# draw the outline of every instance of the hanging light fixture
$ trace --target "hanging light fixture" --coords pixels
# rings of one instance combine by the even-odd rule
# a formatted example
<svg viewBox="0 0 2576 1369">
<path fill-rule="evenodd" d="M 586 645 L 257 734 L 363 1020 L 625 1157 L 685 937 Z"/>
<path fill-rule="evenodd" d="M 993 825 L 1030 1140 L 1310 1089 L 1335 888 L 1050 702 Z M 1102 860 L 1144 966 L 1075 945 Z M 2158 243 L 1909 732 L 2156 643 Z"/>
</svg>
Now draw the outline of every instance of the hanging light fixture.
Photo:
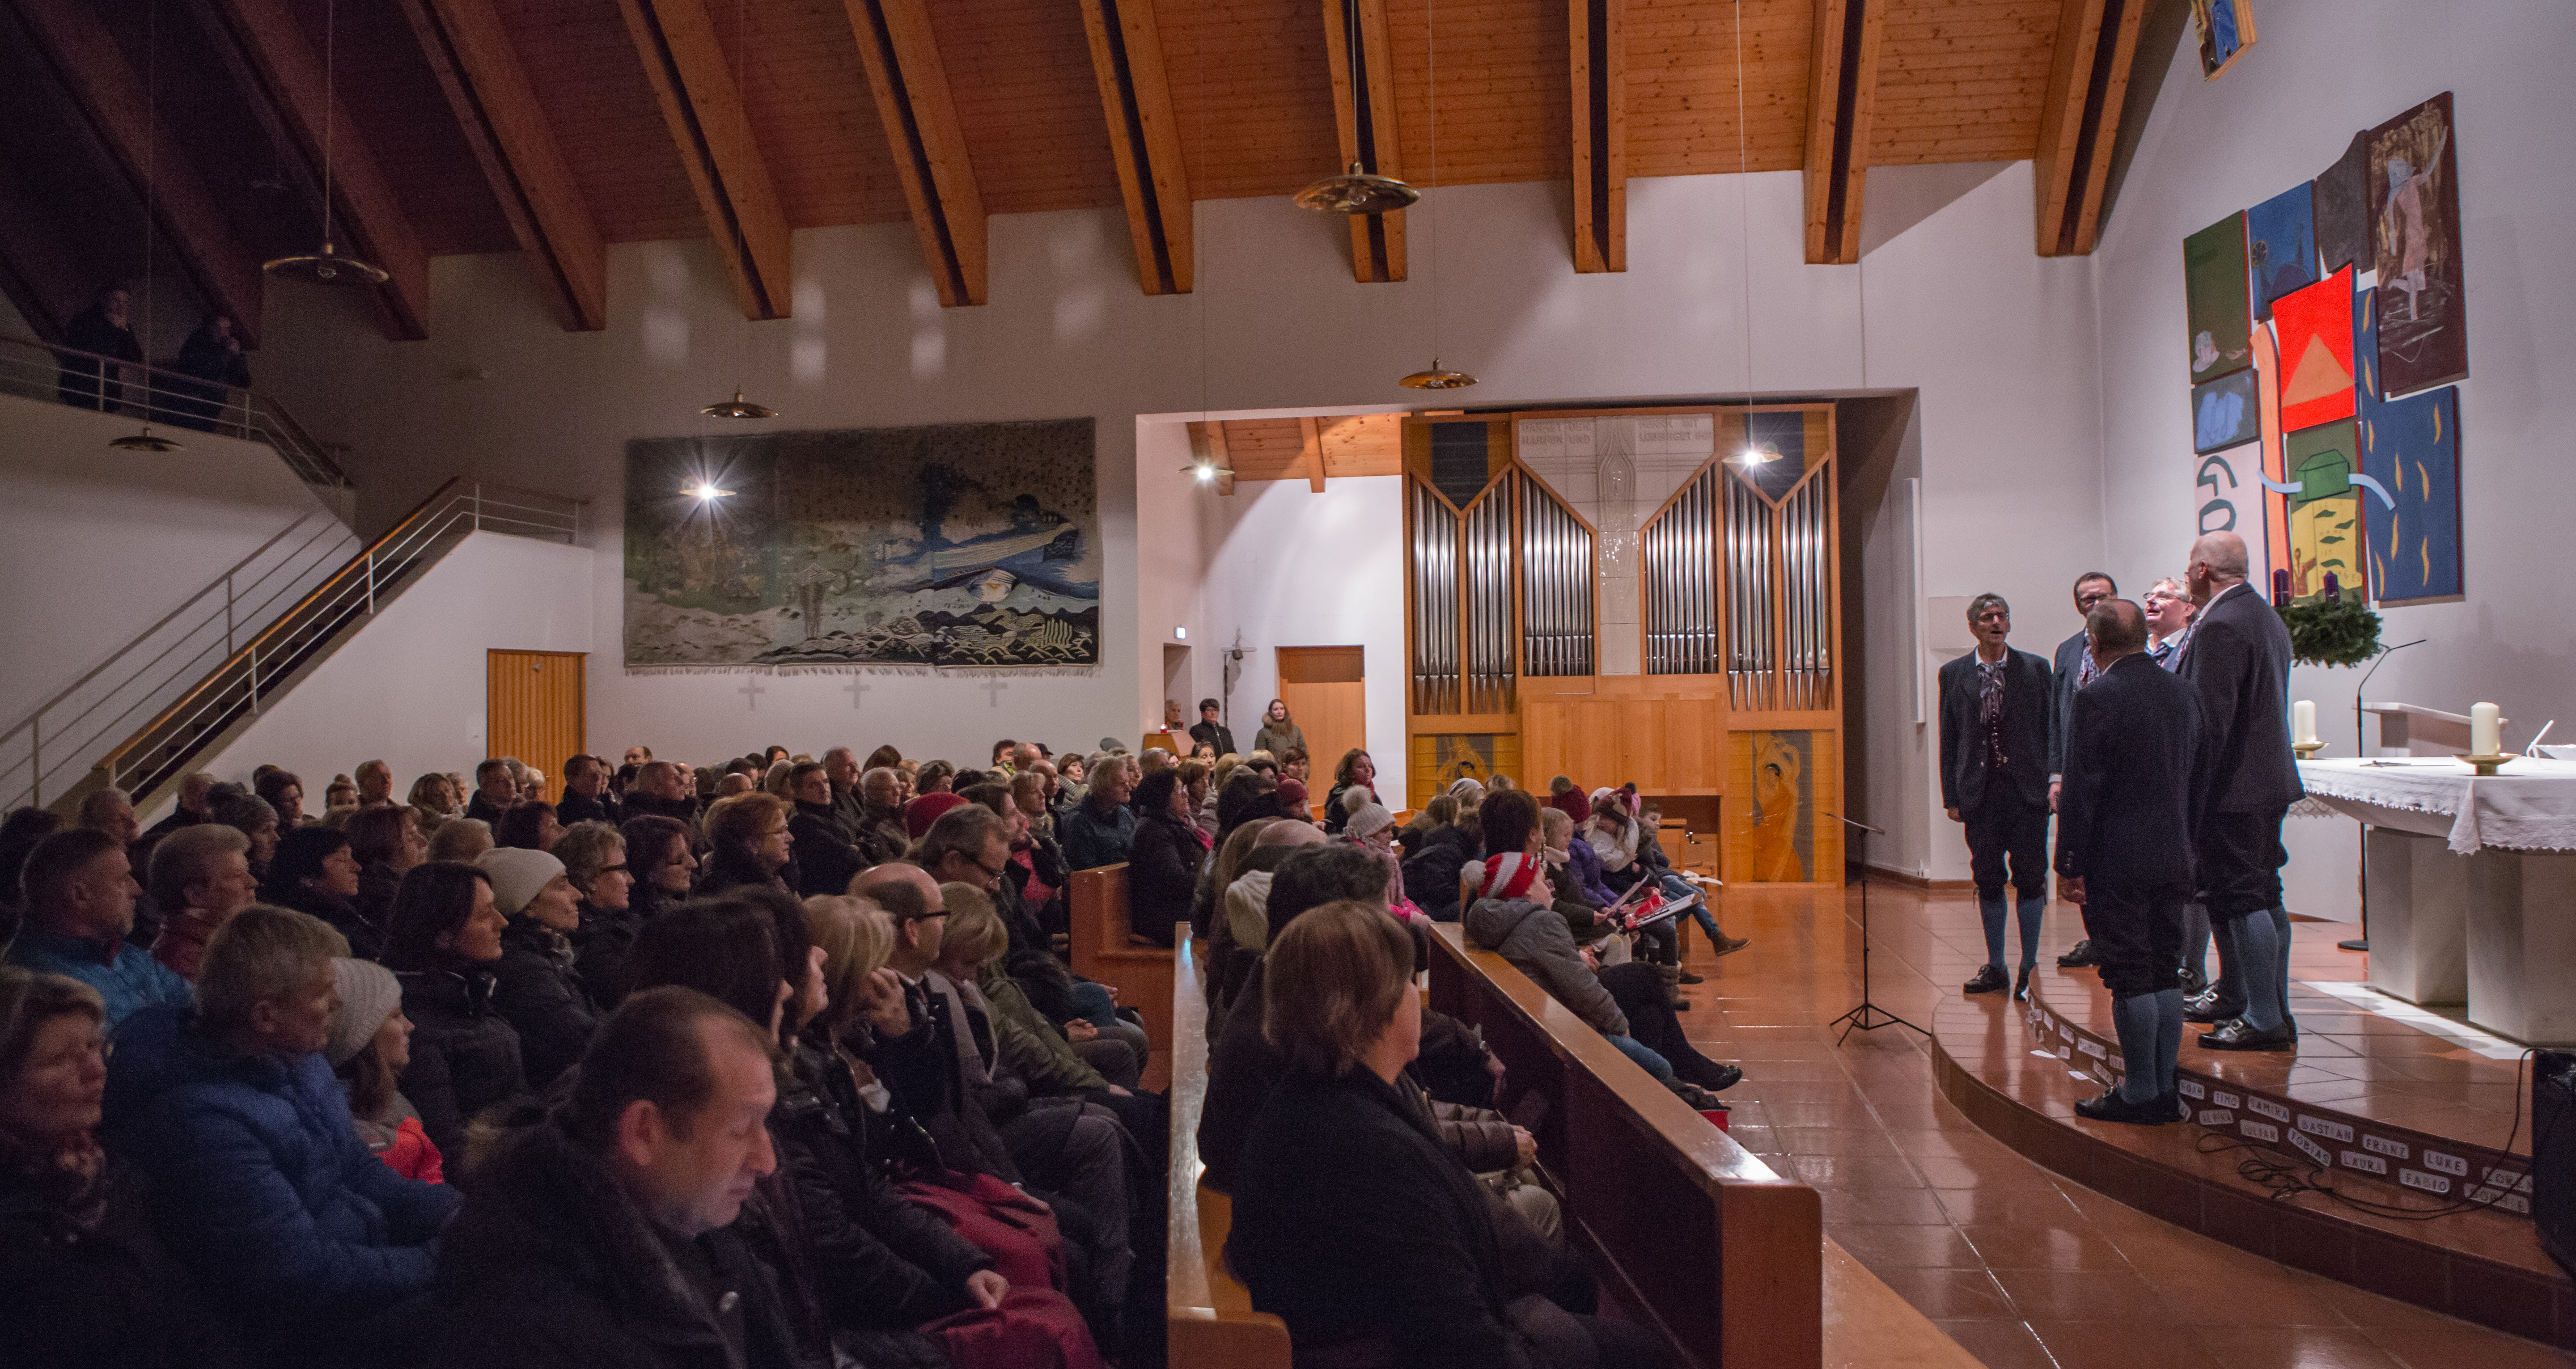
<svg viewBox="0 0 2576 1369">
<path fill-rule="evenodd" d="M 699 412 L 706 417 L 748 421 L 777 418 L 777 411 L 755 402 L 747 401 L 739 381 L 731 399 L 704 406 Z M 738 0 L 735 85 L 738 92 L 742 88 L 747 48 L 744 0 Z M 744 236 L 740 216 L 737 212 L 728 216 L 732 220 L 734 259 L 738 270 L 749 270 L 744 261 Z M 737 373 L 743 369 L 748 318 L 737 324 Z"/>
<path fill-rule="evenodd" d="M 147 62 L 146 83 L 147 119 L 144 221 L 144 290 L 143 335 L 151 336 L 155 293 L 153 269 L 157 199 L 157 31 L 158 1 L 154 0 L 147 10 Z M 154 433 L 150 422 L 155 384 L 148 369 L 144 377 L 144 420 L 138 433 L 115 437 L 107 445 L 115 450 L 167 455 L 185 449 L 183 444 L 170 437 Z"/>
<path fill-rule="evenodd" d="M 1180 469 L 1183 473 L 1190 474 L 1200 483 L 1205 484 L 1214 482 L 1221 478 L 1230 479 L 1236 474 L 1233 470 L 1223 466 L 1213 459 L 1203 457 Z"/>
<path fill-rule="evenodd" d="M 1437 267 L 1437 221 L 1425 239 L 1430 247 L 1425 264 L 1432 277 L 1432 337 L 1434 354 L 1430 368 L 1403 376 L 1398 383 L 1407 389 L 1440 391 L 1462 389 L 1478 384 L 1473 374 L 1442 368 L 1438 354 L 1440 319 L 1441 275 Z M 1426 8 L 1426 55 L 1427 131 L 1432 181 L 1437 184 L 1436 91 L 1436 4 Z"/>
<path fill-rule="evenodd" d="M 1775 443 L 1763 442 L 1749 444 L 1730 459 L 1731 463 L 1743 468 L 1770 464 L 1782 459 Z"/>
<path fill-rule="evenodd" d="M 340 252 L 332 239 L 332 164 L 336 117 L 335 49 L 336 31 L 335 3 L 326 3 L 325 78 L 324 94 L 325 132 L 322 162 L 322 242 L 317 252 L 284 256 L 263 263 L 263 270 L 269 274 L 305 279 L 324 284 L 372 286 L 387 282 L 391 273 L 374 263 Z"/>
<path fill-rule="evenodd" d="M 1405 208 L 1420 199 L 1420 192 L 1402 180 L 1365 171 L 1363 161 L 1356 154 L 1345 173 L 1328 176 L 1303 188 L 1293 199 L 1299 207 L 1317 212 L 1350 215 L 1380 214 Z M 1345 64 L 1352 96 L 1352 125 L 1355 154 L 1360 148 L 1365 122 L 1363 118 L 1364 78 L 1362 39 L 1357 0 L 1344 0 Z"/>
</svg>

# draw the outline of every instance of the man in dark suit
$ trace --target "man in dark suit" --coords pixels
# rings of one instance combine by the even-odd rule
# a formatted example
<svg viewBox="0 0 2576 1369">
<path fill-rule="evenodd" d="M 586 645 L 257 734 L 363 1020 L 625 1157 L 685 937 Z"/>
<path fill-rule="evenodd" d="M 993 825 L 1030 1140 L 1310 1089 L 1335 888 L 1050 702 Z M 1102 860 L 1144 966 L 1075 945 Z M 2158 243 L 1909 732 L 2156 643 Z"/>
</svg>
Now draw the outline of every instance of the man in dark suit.
<svg viewBox="0 0 2576 1369">
<path fill-rule="evenodd" d="M 2062 894 L 2081 905 L 2103 983 L 2113 996 L 2113 1012 L 2127 1073 L 2119 1088 L 2076 1104 L 2079 1115 L 2097 1120 L 2163 1125 L 2179 1117 L 2175 1072 L 2184 1011 L 2179 978 L 2183 909 L 2191 893 L 2191 799 L 2200 723 L 2193 689 L 2145 654 L 2146 619 L 2138 604 L 2108 598 L 2088 613 L 2089 652 L 2098 673 L 2073 701 L 2061 758 L 2056 863 Z"/>
<path fill-rule="evenodd" d="M 1220 721 L 1221 711 L 1219 700 L 1212 697 L 1202 699 L 1199 705 L 1200 721 L 1188 729 L 1194 745 L 1202 744 L 1211 746 L 1219 758 L 1236 752 L 1234 739 L 1229 729 Z"/>
<path fill-rule="evenodd" d="M 2011 611 L 2000 595 L 1984 594 L 1971 601 L 1967 616 L 1977 650 L 1945 664 L 1939 673 L 1942 793 L 1948 817 L 1964 824 L 1990 958 L 1964 989 L 1972 994 L 2003 990 L 2006 865 L 2016 891 L 2022 955 L 2013 988 L 2016 999 L 2026 995 L 2046 902 L 2051 670 L 2038 656 L 2006 646 Z"/>
<path fill-rule="evenodd" d="M 2052 660 L 2052 684 L 2048 762 L 2051 812 L 2057 811 L 2065 742 L 2074 694 L 2093 679 L 2097 670 L 2088 651 L 2088 628 L 2082 627 L 2056 647 Z M 2080 621 L 2087 618 L 2095 606 L 2117 594 L 2116 583 L 2107 573 L 2095 571 L 2078 576 L 2071 589 Z M 2057 958 L 2060 968 L 2090 967 L 2098 963 L 2089 939 L 2081 939 L 2069 952 Z"/>
<path fill-rule="evenodd" d="M 2286 627 L 2270 604 L 2247 584 L 2248 556 L 2243 540 L 2232 531 L 2204 534 L 2193 546 L 2186 583 L 2199 609 L 2177 673 L 2199 696 L 2201 743 L 2194 793 L 2194 850 L 2221 966 L 2218 986 L 2185 1008 L 2189 1020 L 2219 1023 L 2199 1039 L 2206 1049 L 2277 1050 L 2294 1048 L 2297 1031 L 2286 1010 L 2290 932 L 2279 873 L 2287 858 L 2279 837 L 2287 807 L 2303 795 L 2289 738 L 2286 691 L 2292 649 Z"/>
</svg>

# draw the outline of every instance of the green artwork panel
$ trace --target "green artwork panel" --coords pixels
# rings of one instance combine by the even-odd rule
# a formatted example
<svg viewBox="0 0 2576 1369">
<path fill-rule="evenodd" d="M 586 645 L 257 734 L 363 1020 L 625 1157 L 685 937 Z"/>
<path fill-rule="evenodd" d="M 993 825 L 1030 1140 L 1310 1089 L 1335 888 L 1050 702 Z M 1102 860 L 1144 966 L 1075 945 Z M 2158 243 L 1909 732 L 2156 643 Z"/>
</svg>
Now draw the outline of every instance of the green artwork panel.
<svg viewBox="0 0 2576 1369">
<path fill-rule="evenodd" d="M 2340 594 L 2367 595 L 2361 523 L 2361 490 L 2351 479 L 2359 468 L 2356 424 L 2347 420 L 2289 433 L 2284 455 L 2289 481 L 2300 488 L 2290 496 L 2290 569 L 2293 597 L 2306 598 L 2324 593 L 2324 575 L 2334 573 Z"/>
<path fill-rule="evenodd" d="M 2251 362 L 2249 285 L 2245 217 L 2241 211 L 2185 238 L 2187 308 L 2191 380 L 2196 384 L 2246 368 Z"/>
</svg>

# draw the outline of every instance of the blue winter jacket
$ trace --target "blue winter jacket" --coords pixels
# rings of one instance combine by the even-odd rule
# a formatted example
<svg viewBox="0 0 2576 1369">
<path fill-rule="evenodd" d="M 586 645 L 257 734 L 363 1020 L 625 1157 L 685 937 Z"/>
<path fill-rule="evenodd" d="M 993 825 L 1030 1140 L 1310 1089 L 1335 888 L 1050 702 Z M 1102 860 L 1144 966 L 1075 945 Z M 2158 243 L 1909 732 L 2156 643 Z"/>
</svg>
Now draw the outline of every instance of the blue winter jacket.
<svg viewBox="0 0 2576 1369">
<path fill-rule="evenodd" d="M 323 1056 L 244 1053 L 204 1030 L 192 1012 L 150 1007 L 136 1013 L 118 1035 L 107 1086 L 105 1140 L 113 1153 L 139 1167 L 149 1185 L 154 1222 L 163 1243 L 254 1341 L 294 1340 L 301 1332 L 354 1323 L 429 1289 L 436 1261 L 436 1235 L 459 1200 L 448 1188 L 403 1178 L 373 1156 L 359 1139 L 342 1089 Z"/>
<path fill-rule="evenodd" d="M 104 942 L 60 934 L 33 926 L 23 927 L 9 950 L 7 962 L 37 972 L 71 977 L 97 990 L 105 1003 L 105 1027 L 113 1034 L 127 1017 L 144 1007 L 163 1006 L 184 1009 L 193 1005 L 193 991 L 189 982 L 142 948 L 126 942 Z"/>
</svg>

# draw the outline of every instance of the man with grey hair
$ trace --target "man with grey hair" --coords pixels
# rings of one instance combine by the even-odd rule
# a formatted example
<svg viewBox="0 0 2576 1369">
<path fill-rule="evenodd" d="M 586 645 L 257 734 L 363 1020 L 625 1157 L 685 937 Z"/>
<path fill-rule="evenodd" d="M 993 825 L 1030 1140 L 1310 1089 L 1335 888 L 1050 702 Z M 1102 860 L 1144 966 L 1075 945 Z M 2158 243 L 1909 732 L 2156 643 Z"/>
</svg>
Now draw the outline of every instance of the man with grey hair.
<svg viewBox="0 0 2576 1369">
<path fill-rule="evenodd" d="M 1069 868 L 1079 870 L 1121 863 L 1127 859 L 1138 821 L 1128 802 L 1140 778 L 1136 765 L 1125 756 L 1105 755 L 1098 758 L 1090 772 L 1088 794 L 1063 820 L 1063 843 Z"/>
<path fill-rule="evenodd" d="M 195 979 L 202 955 L 217 929 L 257 897 L 257 885 L 250 868 L 251 842 L 238 828 L 218 823 L 188 828 L 164 838 L 152 854 L 149 873 L 152 897 L 163 916 L 163 928 L 152 949 L 157 959 L 186 978 Z"/>
<path fill-rule="evenodd" d="M 855 752 L 849 746 L 837 745 L 825 750 L 820 759 L 830 789 L 832 814 L 842 827 L 844 840 L 855 839 L 864 818 L 864 800 L 859 788 L 862 772 Z"/>
<path fill-rule="evenodd" d="M 911 838 L 904 821 L 901 775 L 889 766 L 870 769 L 859 777 L 860 814 L 852 842 L 867 856 L 870 865 L 882 865 L 902 858 L 909 849 Z"/>
<path fill-rule="evenodd" d="M 2249 557 L 2243 539 L 2231 531 L 2200 536 L 2191 551 L 2186 582 L 2199 611 L 2177 673 L 2198 692 L 2201 735 L 2200 767 L 2194 783 L 2194 853 L 2221 965 L 2218 985 L 2185 1008 L 2188 1019 L 2218 1023 L 2198 1039 L 2204 1048 L 2230 1050 L 2294 1050 L 2297 1033 L 2286 1004 L 2291 935 L 2279 871 L 2288 859 L 2279 836 L 2286 810 L 2304 794 L 2290 745 L 2286 696 L 2292 649 L 2285 624 L 2264 597 L 2247 584 Z"/>
<path fill-rule="evenodd" d="M 381 759 L 371 759 L 360 764 L 353 776 L 358 793 L 358 806 L 362 808 L 388 806 L 393 802 L 393 774 L 388 763 Z"/>
<path fill-rule="evenodd" d="M 94 792 L 85 798 L 79 808 L 79 826 L 104 832 L 113 837 L 122 845 L 130 848 L 143 834 L 130 798 L 121 789 L 105 788 Z"/>
<path fill-rule="evenodd" d="M 2016 1000 L 2025 996 L 2036 958 L 2047 894 L 2048 766 L 2054 732 L 2051 724 L 2052 670 L 2036 655 L 2008 647 L 2011 608 L 1999 594 L 1977 595 L 1966 612 L 1977 649 L 1943 665 L 1939 671 L 1940 781 L 1946 815 L 1964 826 L 1988 953 L 1987 962 L 1964 988 L 1970 994 L 2000 991 L 2010 983 Z M 2021 951 L 2018 973 L 2008 981 L 2004 970 L 2006 862 L 2016 892 Z"/>
<path fill-rule="evenodd" d="M 200 771 L 191 773 L 182 779 L 174 811 L 148 830 L 147 835 L 165 834 L 187 826 L 211 821 L 210 808 L 210 795 L 217 782 L 212 773 Z"/>
</svg>

